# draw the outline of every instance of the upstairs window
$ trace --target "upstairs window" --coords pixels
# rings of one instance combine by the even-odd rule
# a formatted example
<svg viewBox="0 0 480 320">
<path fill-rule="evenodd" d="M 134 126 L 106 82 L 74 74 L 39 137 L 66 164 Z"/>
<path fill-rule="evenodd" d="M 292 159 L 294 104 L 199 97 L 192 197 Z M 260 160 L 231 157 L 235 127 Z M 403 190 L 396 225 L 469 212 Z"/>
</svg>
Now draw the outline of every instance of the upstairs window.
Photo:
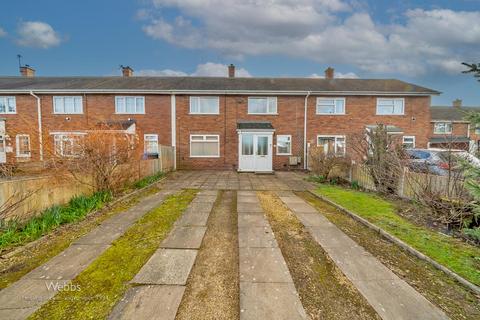
<svg viewBox="0 0 480 320">
<path fill-rule="evenodd" d="M 144 97 L 132 96 L 115 96 L 115 114 L 145 114 L 145 108 Z"/>
<path fill-rule="evenodd" d="M 252 97 L 248 98 L 248 114 L 277 114 L 277 98 L 275 97 Z"/>
<path fill-rule="evenodd" d="M 434 134 L 451 134 L 452 132 L 452 123 L 450 122 L 438 122 L 434 124 Z"/>
<path fill-rule="evenodd" d="M 81 96 L 54 96 L 53 99 L 54 114 L 83 114 L 83 101 Z"/>
<path fill-rule="evenodd" d="M 0 97 L 0 114 L 15 114 L 16 112 L 16 101 L 15 97 L 9 96 L 4 96 Z"/>
<path fill-rule="evenodd" d="M 219 98 L 217 97 L 213 97 L 199 96 L 197 97 L 190 97 L 190 114 L 219 114 Z"/>
<path fill-rule="evenodd" d="M 404 113 L 404 99 L 391 99 L 379 98 L 377 99 L 377 103 L 376 114 L 379 115 L 403 115 Z"/>
<path fill-rule="evenodd" d="M 158 154 L 159 152 L 158 139 L 158 135 L 156 134 L 145 134 L 144 137 L 144 150 L 146 154 Z"/>
<path fill-rule="evenodd" d="M 16 136 L 16 153 L 17 157 L 29 157 L 31 156 L 30 143 L 30 136 L 26 134 L 20 134 Z"/>
<path fill-rule="evenodd" d="M 345 136 L 327 136 L 319 135 L 321 136 L 317 136 L 317 146 L 323 149 L 324 154 L 331 154 L 343 156 L 346 153 Z"/>
<path fill-rule="evenodd" d="M 341 114 L 341 115 L 345 114 L 345 98 L 317 98 L 316 114 L 330 115 Z"/>
</svg>

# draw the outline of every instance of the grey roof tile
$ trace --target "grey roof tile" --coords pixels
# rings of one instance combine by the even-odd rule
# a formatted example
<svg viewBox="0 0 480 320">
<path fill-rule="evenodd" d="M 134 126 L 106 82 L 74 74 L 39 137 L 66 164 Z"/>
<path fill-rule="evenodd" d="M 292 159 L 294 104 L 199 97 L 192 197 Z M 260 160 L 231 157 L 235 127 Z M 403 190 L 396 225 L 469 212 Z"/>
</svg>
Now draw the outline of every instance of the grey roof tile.
<svg viewBox="0 0 480 320">
<path fill-rule="evenodd" d="M 467 122 L 465 119 L 466 115 L 471 112 L 480 112 L 480 107 L 447 107 L 433 106 L 430 108 L 431 112 L 431 117 L 432 121 L 439 121 L 443 120 L 452 121 L 463 121 Z"/>
</svg>

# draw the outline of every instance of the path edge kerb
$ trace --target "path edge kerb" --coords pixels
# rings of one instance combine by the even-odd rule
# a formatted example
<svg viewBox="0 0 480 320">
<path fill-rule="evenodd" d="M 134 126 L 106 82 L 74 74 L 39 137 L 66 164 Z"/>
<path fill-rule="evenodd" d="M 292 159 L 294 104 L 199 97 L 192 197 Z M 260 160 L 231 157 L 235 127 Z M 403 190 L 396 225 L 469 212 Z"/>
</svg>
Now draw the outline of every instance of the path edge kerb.
<svg viewBox="0 0 480 320">
<path fill-rule="evenodd" d="M 347 214 L 354 219 L 380 234 L 385 238 L 401 247 L 418 258 L 429 263 L 438 269 L 442 271 L 473 291 L 473 292 L 480 295 L 480 287 L 472 283 L 459 275 L 453 271 L 417 250 L 398 238 L 392 235 L 386 231 L 363 218 L 333 201 L 311 190 L 306 190 L 310 193 L 321 200 L 326 202 L 335 207 L 341 211 Z"/>
<path fill-rule="evenodd" d="M 106 204 L 106 206 L 99 209 L 91 212 L 86 215 L 85 218 L 89 216 L 94 215 L 102 211 L 110 209 L 117 204 L 147 189 L 152 187 L 161 182 L 167 178 L 168 173 L 158 180 L 146 186 L 139 189 L 134 190 L 119 197 Z M 7 259 L 17 254 L 19 254 L 33 247 L 41 241 L 45 237 L 50 235 L 46 234 L 37 239 L 33 241 L 20 246 L 5 254 L 0 256 Z M 82 220 L 77 222 L 84 221 Z M 62 226 L 58 227 L 61 228 Z"/>
</svg>

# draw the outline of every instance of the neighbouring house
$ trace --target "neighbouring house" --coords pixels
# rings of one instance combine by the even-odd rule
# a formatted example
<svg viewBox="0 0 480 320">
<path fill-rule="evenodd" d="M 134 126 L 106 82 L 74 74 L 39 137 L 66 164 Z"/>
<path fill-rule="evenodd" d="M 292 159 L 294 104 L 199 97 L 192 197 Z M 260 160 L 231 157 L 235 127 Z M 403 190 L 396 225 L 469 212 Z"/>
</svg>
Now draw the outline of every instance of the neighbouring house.
<svg viewBox="0 0 480 320">
<path fill-rule="evenodd" d="M 235 78 L 235 67 L 230 64 L 227 77 L 136 77 L 130 67 L 124 67 L 122 77 L 36 77 L 33 69 L 27 65 L 22 77 L 0 77 L 0 112 L 3 116 L 0 122 L 0 162 L 42 161 L 48 157 L 43 148 L 48 143 L 54 144 L 56 153 L 69 153 L 79 137 L 91 126 L 108 121 L 117 123 L 118 127 L 138 135 L 140 148 L 145 156 L 157 153 L 159 144 L 175 146 L 177 167 L 191 169 L 234 169 L 240 171 L 265 171 L 306 168 L 306 148 L 317 145 L 341 155 L 352 153 L 352 142 L 348 140 L 355 135 L 363 135 L 367 129 L 380 123 L 387 125 L 396 134 L 401 135 L 405 146 L 426 148 L 429 141 L 431 95 L 439 95 L 437 91 L 394 79 L 336 79 L 332 68 L 326 69 L 325 78 Z"/>
<path fill-rule="evenodd" d="M 469 121 L 464 118 L 471 112 L 480 112 L 480 107 L 472 107 L 462 106 L 462 100 L 456 99 L 451 106 L 431 106 L 431 120 L 429 144 L 429 148 L 457 149 L 469 151 L 473 153 L 478 150 L 480 143 L 480 128 L 472 127 Z"/>
</svg>

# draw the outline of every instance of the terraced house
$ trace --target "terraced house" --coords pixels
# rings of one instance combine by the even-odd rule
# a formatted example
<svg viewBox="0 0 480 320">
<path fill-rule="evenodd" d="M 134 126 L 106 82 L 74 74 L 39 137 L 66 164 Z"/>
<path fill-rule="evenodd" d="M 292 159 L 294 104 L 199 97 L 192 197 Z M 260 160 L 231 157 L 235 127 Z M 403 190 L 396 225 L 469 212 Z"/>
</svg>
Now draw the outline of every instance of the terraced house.
<svg viewBox="0 0 480 320">
<path fill-rule="evenodd" d="M 426 147 L 429 141 L 431 96 L 439 93 L 430 89 L 393 79 L 336 79 L 332 68 L 325 70 L 325 78 L 235 78 L 235 67 L 231 64 L 227 77 L 136 77 L 130 67 L 124 68 L 122 77 L 35 77 L 34 70 L 28 66 L 21 67 L 22 77 L 0 77 L 0 162 L 25 162 L 44 161 L 48 156 L 43 147 L 48 143 L 53 143 L 55 152 L 64 155 L 74 155 L 76 142 L 95 125 L 107 122 L 115 125 L 116 129 L 135 134 L 139 137 L 143 157 L 156 154 L 158 144 L 175 146 L 176 151 L 177 168 L 200 169 L 234 169 L 240 171 L 265 171 L 306 168 L 306 151 L 309 146 L 319 146 L 339 154 L 347 154 L 353 151 L 348 137 L 363 134 L 368 127 L 381 123 L 387 125 L 393 133 L 401 135 L 404 143 L 410 147 Z"/>
</svg>

